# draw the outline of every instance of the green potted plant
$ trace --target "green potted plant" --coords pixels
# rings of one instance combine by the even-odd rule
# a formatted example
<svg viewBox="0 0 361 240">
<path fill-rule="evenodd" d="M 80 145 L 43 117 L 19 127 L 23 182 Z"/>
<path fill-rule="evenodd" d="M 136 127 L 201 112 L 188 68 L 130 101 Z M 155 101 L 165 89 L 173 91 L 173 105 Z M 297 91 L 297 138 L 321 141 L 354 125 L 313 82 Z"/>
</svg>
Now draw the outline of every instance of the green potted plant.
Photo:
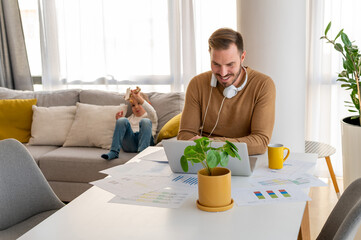
<svg viewBox="0 0 361 240">
<path fill-rule="evenodd" d="M 195 145 L 189 146 L 185 148 L 184 153 L 180 160 L 182 168 L 185 172 L 188 172 L 188 162 L 195 164 L 201 163 L 204 168 L 198 171 L 198 194 L 197 207 L 202 210 L 207 211 L 224 211 L 233 207 L 233 200 L 231 197 L 231 171 L 224 167 L 227 166 L 229 160 L 229 156 L 238 158 L 241 161 L 237 147 L 232 143 L 228 141 L 222 146 L 217 148 L 211 146 L 212 141 L 205 137 L 194 140 Z M 219 164 L 221 167 L 217 167 Z"/>
<path fill-rule="evenodd" d="M 341 53 L 343 60 L 343 70 L 338 75 L 337 81 L 342 83 L 341 87 L 350 92 L 351 101 L 345 101 L 348 111 L 354 114 L 341 120 L 342 146 L 343 166 L 344 186 L 345 188 L 353 181 L 360 177 L 361 177 L 361 163 L 358 158 L 361 154 L 360 142 L 361 134 L 361 124 L 360 113 L 361 109 L 360 100 L 360 77 L 361 63 L 359 47 L 350 41 L 346 33 L 344 33 L 343 29 L 339 31 L 335 38 L 331 38 L 327 35 L 331 27 L 331 21 L 327 26 L 321 39 L 325 39 L 329 43 L 333 45 L 335 50 Z"/>
</svg>

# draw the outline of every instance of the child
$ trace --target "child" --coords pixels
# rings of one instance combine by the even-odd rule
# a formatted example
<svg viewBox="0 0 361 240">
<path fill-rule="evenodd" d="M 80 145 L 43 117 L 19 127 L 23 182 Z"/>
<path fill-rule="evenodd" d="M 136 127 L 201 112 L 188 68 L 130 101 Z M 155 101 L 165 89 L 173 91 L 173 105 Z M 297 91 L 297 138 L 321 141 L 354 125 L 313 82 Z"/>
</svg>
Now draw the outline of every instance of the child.
<svg viewBox="0 0 361 240">
<path fill-rule="evenodd" d="M 116 113 L 116 123 L 111 147 L 109 153 L 100 155 L 101 157 L 107 160 L 118 158 L 120 149 L 123 149 L 124 152 L 140 152 L 149 146 L 154 144 L 154 138 L 157 127 L 157 121 L 158 121 L 155 109 L 150 104 L 148 97 L 138 88 L 130 91 L 130 96 L 127 97 L 132 107 L 133 114 L 126 119 L 123 115 L 123 111 Z"/>
</svg>

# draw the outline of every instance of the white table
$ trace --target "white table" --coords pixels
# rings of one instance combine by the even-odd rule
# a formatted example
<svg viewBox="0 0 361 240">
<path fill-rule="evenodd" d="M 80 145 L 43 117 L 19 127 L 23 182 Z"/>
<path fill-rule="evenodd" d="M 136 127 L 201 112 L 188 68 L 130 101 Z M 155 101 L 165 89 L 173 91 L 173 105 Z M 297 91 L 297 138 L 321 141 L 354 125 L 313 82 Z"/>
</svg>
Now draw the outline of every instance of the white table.
<svg viewBox="0 0 361 240">
<path fill-rule="evenodd" d="M 153 239 L 162 240 L 177 239 L 181 240 L 190 239 L 269 239 L 287 240 L 297 239 L 305 207 L 306 202 L 297 202 L 250 206 L 235 206 L 228 211 L 215 213 L 200 211 L 196 206 L 197 194 L 185 201 L 181 208 L 175 209 L 108 203 L 115 195 L 94 186 L 21 237 L 20 239 L 124 239 Z M 291 153 L 290 158 L 306 161 L 316 162 L 317 154 Z M 232 177 L 232 186 L 248 186 L 247 177 Z M 258 155 L 257 166 L 267 160 L 267 155 Z M 158 149 L 154 147 L 147 149 L 135 158 L 142 156 Z"/>
</svg>

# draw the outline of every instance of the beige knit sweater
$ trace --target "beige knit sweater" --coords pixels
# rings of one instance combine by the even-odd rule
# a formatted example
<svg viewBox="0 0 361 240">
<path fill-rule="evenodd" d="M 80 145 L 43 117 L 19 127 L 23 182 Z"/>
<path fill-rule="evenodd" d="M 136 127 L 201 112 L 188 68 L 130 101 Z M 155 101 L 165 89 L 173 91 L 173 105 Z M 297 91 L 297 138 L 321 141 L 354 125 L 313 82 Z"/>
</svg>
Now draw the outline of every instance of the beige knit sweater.
<svg viewBox="0 0 361 240">
<path fill-rule="evenodd" d="M 236 96 L 230 99 L 225 98 L 220 114 L 219 120 L 217 126 L 210 137 L 222 141 L 228 140 L 231 141 L 244 142 L 247 144 L 249 155 L 264 153 L 271 138 L 275 119 L 275 104 L 276 90 L 273 80 L 269 77 L 248 67 L 247 70 L 248 76 L 248 80 L 244 88 L 238 92 Z M 188 140 L 193 137 L 200 134 L 200 128 L 202 125 L 211 90 L 210 82 L 212 73 L 213 72 L 209 71 L 196 76 L 189 83 L 186 94 L 185 102 L 180 125 L 180 129 L 178 137 L 179 140 Z M 205 121 L 202 135 L 207 137 L 214 127 L 223 98 L 223 92 L 224 88 L 221 84 L 217 84 L 217 88 L 213 88 L 207 115 Z M 243 78 L 238 87 L 244 82 L 245 74 Z"/>
</svg>

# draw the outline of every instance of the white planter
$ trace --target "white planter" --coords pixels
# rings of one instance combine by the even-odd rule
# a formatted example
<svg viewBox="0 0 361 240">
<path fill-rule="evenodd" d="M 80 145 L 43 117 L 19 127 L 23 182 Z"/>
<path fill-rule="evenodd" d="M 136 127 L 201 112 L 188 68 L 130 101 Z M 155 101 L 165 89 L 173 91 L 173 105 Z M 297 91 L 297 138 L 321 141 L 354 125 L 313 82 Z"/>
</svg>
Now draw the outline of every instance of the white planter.
<svg viewBox="0 0 361 240">
<path fill-rule="evenodd" d="M 350 120 L 350 116 L 341 120 L 341 126 L 342 146 L 343 168 L 343 174 L 344 190 L 351 183 L 356 179 L 361 177 L 361 127 L 358 125 L 350 124 L 350 122 L 355 122 L 356 124 L 360 123 L 358 119 Z"/>
</svg>

